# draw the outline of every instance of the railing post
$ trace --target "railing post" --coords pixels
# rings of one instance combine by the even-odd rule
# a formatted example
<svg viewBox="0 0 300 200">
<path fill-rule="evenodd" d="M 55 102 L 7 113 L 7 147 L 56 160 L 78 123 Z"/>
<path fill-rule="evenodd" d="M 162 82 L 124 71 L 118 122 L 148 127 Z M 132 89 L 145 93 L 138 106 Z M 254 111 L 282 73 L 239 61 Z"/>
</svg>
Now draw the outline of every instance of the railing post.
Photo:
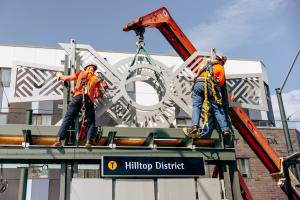
<svg viewBox="0 0 300 200">
<path fill-rule="evenodd" d="M 61 162 L 60 177 L 60 191 L 59 200 L 66 200 L 67 194 L 67 164 L 68 163 L 64 162 L 62 164 Z"/>
<path fill-rule="evenodd" d="M 20 178 L 19 185 L 18 200 L 26 200 L 27 183 L 28 177 L 28 167 L 26 167 L 22 166 L 20 169 Z M 26 109 L 26 124 L 31 125 L 32 125 L 32 115 L 33 111 L 32 109 L 28 109 L 27 111 Z"/>
</svg>

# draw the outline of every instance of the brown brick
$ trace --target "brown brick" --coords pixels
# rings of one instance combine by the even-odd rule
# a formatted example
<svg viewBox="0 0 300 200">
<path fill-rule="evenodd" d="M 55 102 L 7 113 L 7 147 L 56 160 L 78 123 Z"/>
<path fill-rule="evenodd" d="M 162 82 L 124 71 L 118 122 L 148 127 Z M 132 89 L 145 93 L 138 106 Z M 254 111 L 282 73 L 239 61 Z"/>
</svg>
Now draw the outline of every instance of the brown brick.
<svg viewBox="0 0 300 200">
<path fill-rule="evenodd" d="M 249 158 L 251 178 L 245 178 L 246 183 L 254 199 L 261 200 L 269 199 L 280 200 L 285 200 L 288 198 L 285 194 L 277 185 L 276 181 L 269 175 L 269 171 L 266 168 L 247 144 L 243 140 L 241 136 L 240 138 L 236 143 L 236 152 L 237 158 Z M 284 134 L 283 130 L 278 128 L 258 128 L 265 137 L 271 146 L 281 158 L 288 155 L 286 145 Z M 297 133 L 299 136 L 299 132 L 295 129 L 290 129 L 290 133 L 294 152 L 299 151 L 299 143 L 297 137 Z"/>
</svg>

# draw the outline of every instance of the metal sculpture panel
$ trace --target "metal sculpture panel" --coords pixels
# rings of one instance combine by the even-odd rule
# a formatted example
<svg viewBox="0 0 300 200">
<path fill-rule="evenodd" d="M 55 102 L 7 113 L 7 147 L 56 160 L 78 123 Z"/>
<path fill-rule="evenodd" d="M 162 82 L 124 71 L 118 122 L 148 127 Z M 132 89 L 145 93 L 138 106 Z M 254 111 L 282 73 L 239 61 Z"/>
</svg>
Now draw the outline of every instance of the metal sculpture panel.
<svg viewBox="0 0 300 200">
<path fill-rule="evenodd" d="M 226 81 L 227 91 L 229 95 L 231 95 L 232 102 L 231 102 L 230 106 L 240 106 L 244 108 L 268 111 L 268 108 L 266 99 L 266 95 L 262 74 L 237 74 L 235 75 L 227 75 L 226 77 Z"/>
<path fill-rule="evenodd" d="M 59 71 L 63 71 L 62 67 L 52 66 L 45 65 L 25 62 L 14 61 L 11 76 L 11 82 L 10 91 L 9 102 L 16 102 L 14 103 L 21 102 L 30 101 L 53 100 L 59 100 L 63 98 L 63 85 L 61 82 L 57 82 L 55 74 Z"/>
<path fill-rule="evenodd" d="M 110 64 L 102 57 L 89 45 L 78 44 L 76 47 L 76 53 L 80 59 L 80 63 L 76 64 L 84 66 L 89 63 L 94 63 L 98 65 L 98 75 L 107 81 L 110 89 L 108 94 L 101 100 L 96 103 L 96 117 L 97 123 L 113 120 L 116 124 L 134 127 L 170 127 L 175 121 L 176 116 L 180 111 L 184 111 L 187 117 L 191 117 L 192 109 L 191 88 L 191 84 L 190 80 L 194 77 L 194 72 L 189 70 L 200 63 L 200 54 L 196 52 L 180 66 L 176 66 L 168 67 L 162 63 L 156 60 L 151 65 L 144 56 L 139 56 L 136 63 L 131 66 L 132 58 L 127 58 L 120 61 L 113 65 Z M 62 67 L 47 66 L 31 63 L 15 62 L 12 74 L 11 95 L 10 102 L 38 101 L 45 100 L 53 100 L 62 99 L 62 95 L 63 91 L 62 82 L 56 82 L 55 72 L 59 71 L 63 71 Z M 242 75 L 227 75 L 227 89 L 233 100 L 231 106 L 240 106 L 244 108 L 248 108 L 262 110 L 267 110 L 266 95 L 264 90 L 262 74 L 244 74 Z M 136 97 L 142 94 L 136 94 L 135 86 L 138 82 L 142 82 L 150 86 L 155 92 L 153 95 L 157 96 L 157 101 L 150 105 L 141 104 Z M 66 53 L 70 55 L 73 50 L 71 44 L 61 44 Z M 110 117 L 109 120 L 102 119 Z"/>
</svg>

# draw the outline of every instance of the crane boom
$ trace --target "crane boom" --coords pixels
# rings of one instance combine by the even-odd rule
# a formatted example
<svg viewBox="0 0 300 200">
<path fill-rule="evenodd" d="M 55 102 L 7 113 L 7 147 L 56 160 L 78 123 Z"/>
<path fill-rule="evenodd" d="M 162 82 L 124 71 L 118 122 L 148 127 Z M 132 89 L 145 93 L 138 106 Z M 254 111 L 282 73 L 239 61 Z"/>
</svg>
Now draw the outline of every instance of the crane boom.
<svg viewBox="0 0 300 200">
<path fill-rule="evenodd" d="M 169 13 L 165 7 L 159 9 L 144 16 L 140 17 L 136 19 L 124 26 L 123 30 L 126 31 L 136 30 L 141 27 L 146 28 L 157 28 L 165 37 L 179 55 L 185 62 L 188 58 L 197 50 L 181 30 Z M 230 116 L 233 122 L 233 124 L 237 129 L 241 135 L 249 145 L 269 171 L 271 173 L 277 173 L 281 172 L 281 159 L 271 147 L 268 143 L 264 137 L 259 131 L 241 108 L 237 107 L 230 107 Z M 197 68 L 197 64 L 196 66 L 193 68 Z"/>
<path fill-rule="evenodd" d="M 196 50 L 196 49 L 193 45 L 181 30 L 171 16 L 166 8 L 164 7 L 159 9 L 142 17 L 137 18 L 123 27 L 123 31 L 127 32 L 132 30 L 136 31 L 138 29 L 142 27 L 147 28 L 157 28 L 164 36 L 178 54 L 184 61 L 188 59 Z M 190 70 L 195 70 L 197 66 L 196 65 Z"/>
</svg>

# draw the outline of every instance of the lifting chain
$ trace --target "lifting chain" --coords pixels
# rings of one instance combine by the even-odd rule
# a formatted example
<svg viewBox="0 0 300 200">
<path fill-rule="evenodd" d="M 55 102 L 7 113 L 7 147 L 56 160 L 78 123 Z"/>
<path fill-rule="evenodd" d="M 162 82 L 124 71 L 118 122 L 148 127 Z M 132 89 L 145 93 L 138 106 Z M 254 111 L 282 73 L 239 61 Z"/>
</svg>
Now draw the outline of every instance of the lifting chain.
<svg viewBox="0 0 300 200">
<path fill-rule="evenodd" d="M 136 42 L 137 50 L 135 55 L 130 65 L 131 68 L 134 64 L 135 65 L 137 57 L 139 54 L 143 54 L 150 65 L 154 65 L 154 63 L 150 55 L 146 49 L 145 47 L 144 36 L 145 29 L 144 27 L 140 27 L 135 30 L 138 41 Z"/>
</svg>

